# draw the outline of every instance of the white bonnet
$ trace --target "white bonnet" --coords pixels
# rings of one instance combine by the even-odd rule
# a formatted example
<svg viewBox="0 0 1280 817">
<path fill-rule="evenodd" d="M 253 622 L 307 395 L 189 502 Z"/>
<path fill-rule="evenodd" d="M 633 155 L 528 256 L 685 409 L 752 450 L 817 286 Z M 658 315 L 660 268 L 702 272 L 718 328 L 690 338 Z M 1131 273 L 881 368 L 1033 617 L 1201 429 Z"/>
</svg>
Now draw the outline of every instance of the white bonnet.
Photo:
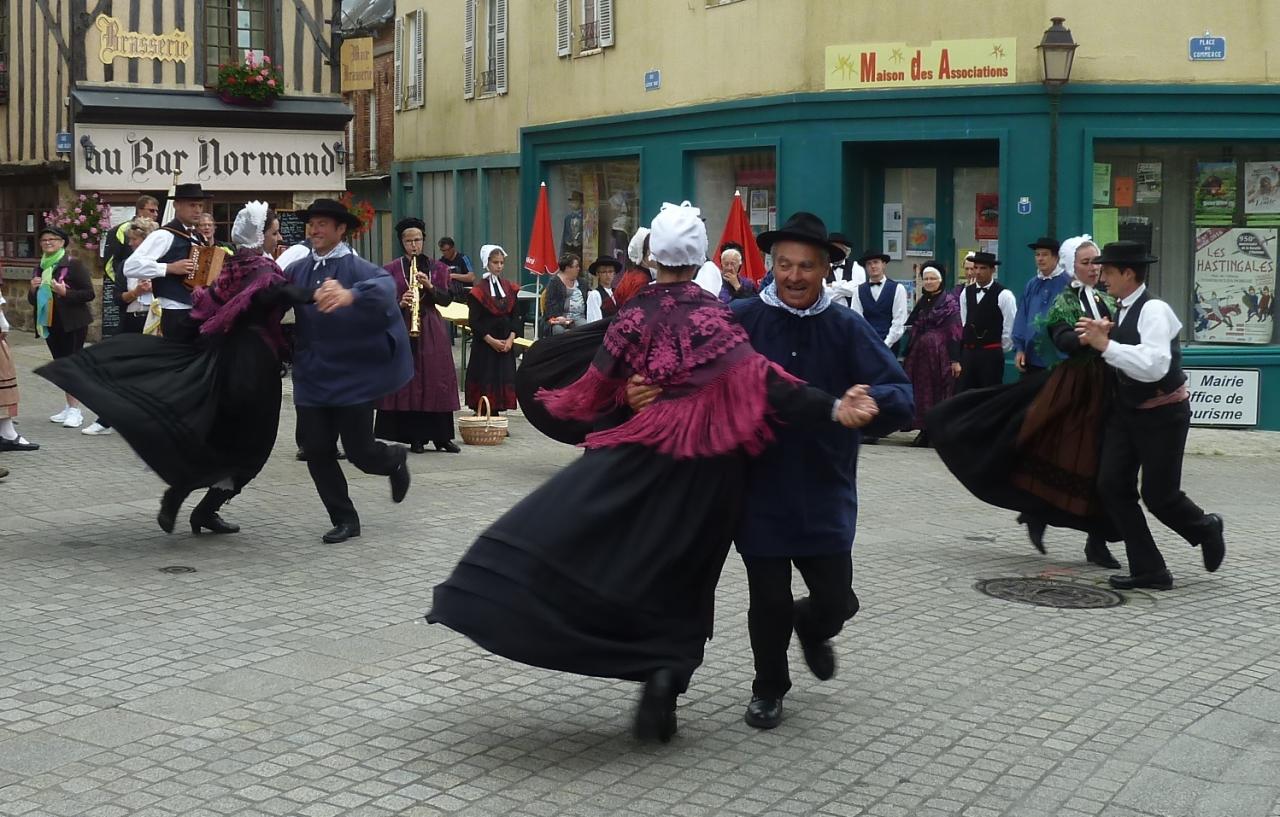
<svg viewBox="0 0 1280 817">
<path fill-rule="evenodd" d="M 237 247 L 249 249 L 258 249 L 263 246 L 265 225 L 269 206 L 266 202 L 254 200 L 246 203 L 244 207 L 239 211 L 234 221 L 231 232 L 232 243 Z"/>
<path fill-rule="evenodd" d="M 628 247 L 628 256 L 632 264 L 638 266 L 643 265 L 644 240 L 650 233 L 650 228 L 641 226 L 635 233 L 630 240 Z"/>
<path fill-rule="evenodd" d="M 480 260 L 483 267 L 487 268 L 488 263 L 492 253 L 496 251 L 501 253 L 505 258 L 508 254 L 500 245 L 490 244 L 486 244 L 481 247 Z"/>
<path fill-rule="evenodd" d="M 707 240 L 706 228 L 701 218 L 699 209 L 685 201 L 678 205 L 665 202 L 651 224 L 650 250 L 656 262 L 668 267 L 700 265 L 706 260 Z"/>
</svg>

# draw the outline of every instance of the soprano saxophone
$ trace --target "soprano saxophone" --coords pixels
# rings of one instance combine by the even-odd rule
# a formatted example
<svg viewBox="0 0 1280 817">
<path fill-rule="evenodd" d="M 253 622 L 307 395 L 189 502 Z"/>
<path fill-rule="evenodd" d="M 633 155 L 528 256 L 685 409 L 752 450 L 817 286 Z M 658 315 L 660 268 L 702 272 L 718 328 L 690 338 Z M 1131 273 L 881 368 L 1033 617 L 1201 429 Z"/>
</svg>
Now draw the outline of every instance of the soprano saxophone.
<svg viewBox="0 0 1280 817">
<path fill-rule="evenodd" d="M 417 338 L 421 333 L 421 297 L 420 288 L 417 281 L 417 257 L 415 254 L 411 261 L 411 266 L 408 284 L 411 295 L 410 300 L 410 322 L 409 333 L 410 337 Z"/>
</svg>

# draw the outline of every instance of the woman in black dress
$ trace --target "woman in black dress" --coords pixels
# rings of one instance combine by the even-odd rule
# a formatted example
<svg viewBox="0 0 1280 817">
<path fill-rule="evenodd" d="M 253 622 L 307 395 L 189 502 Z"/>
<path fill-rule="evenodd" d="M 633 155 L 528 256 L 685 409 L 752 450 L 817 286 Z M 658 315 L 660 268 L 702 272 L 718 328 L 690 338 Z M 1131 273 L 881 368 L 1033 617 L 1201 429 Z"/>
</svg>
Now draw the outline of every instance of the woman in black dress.
<svg viewBox="0 0 1280 817">
<path fill-rule="evenodd" d="M 506 253 L 499 245 L 484 245 L 480 253 L 486 264 L 483 278 L 467 293 L 468 319 L 473 339 L 466 375 L 465 396 L 467 406 L 479 411 L 481 397 L 487 397 L 494 414 L 516 408 L 515 375 L 516 367 L 514 345 L 520 326 L 517 314 L 518 300 L 516 286 L 500 278 L 505 265 Z"/>
<path fill-rule="evenodd" d="M 286 307 L 311 301 L 311 293 L 288 285 L 269 255 L 279 237 L 279 221 L 264 202 L 250 202 L 238 215 L 232 233 L 239 250 L 226 261 L 215 284 L 194 292 L 192 318 L 201 324 L 198 344 L 181 343 L 150 335 L 119 334 L 80 353 L 40 368 L 36 373 L 77 394 L 119 432 L 149 467 L 167 484 L 157 519 L 162 529 L 171 533 L 182 502 L 194 489 L 209 488 L 190 516 L 192 532 L 234 533 L 240 529 L 222 519 L 217 511 L 259 473 L 274 446 L 280 413 L 282 337 L 278 323 Z"/>
</svg>

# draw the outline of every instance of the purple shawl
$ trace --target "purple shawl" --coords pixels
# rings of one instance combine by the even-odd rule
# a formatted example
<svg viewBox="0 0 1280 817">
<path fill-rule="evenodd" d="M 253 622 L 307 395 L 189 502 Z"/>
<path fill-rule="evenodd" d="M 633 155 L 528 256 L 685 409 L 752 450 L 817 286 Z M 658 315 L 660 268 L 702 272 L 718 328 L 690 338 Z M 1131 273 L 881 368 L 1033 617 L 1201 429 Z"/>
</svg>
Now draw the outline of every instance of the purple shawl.
<svg viewBox="0 0 1280 817">
<path fill-rule="evenodd" d="M 418 258 L 418 271 L 429 273 L 432 284 L 437 290 L 448 291 L 450 279 L 450 268 L 442 262 L 420 254 Z M 408 288 L 407 278 L 410 267 L 410 259 L 404 255 L 384 265 L 383 269 L 389 273 L 396 282 L 396 290 L 397 302 L 404 294 Z"/>
<path fill-rule="evenodd" d="M 589 434 L 584 444 L 587 449 L 639 443 L 676 458 L 716 456 L 738 450 L 757 455 L 774 440 L 767 418 L 770 412 L 766 397 L 767 378 L 770 372 L 790 382 L 799 381 L 755 351 L 729 308 L 691 281 L 672 284 L 657 284 L 644 288 L 619 309 L 590 368 L 578 381 L 558 390 L 539 389 L 537 396 L 550 413 L 562 418 L 586 420 L 625 402 L 626 381 L 635 373 L 663 390 L 657 401 L 616 428 Z"/>
<path fill-rule="evenodd" d="M 237 320 L 249 307 L 255 294 L 272 285 L 286 282 L 275 261 L 260 253 L 241 249 L 225 262 L 217 280 L 211 286 L 198 288 L 193 294 L 191 318 L 200 323 L 200 333 L 206 335 L 230 332 Z M 264 327 L 267 339 L 277 352 L 284 347 L 284 339 L 279 327 L 280 318 L 284 312 L 282 308 L 275 311 Z"/>
<path fill-rule="evenodd" d="M 943 291 L 935 298 L 931 307 L 926 308 L 923 298 L 917 303 L 909 321 L 913 336 L 921 336 L 927 333 L 940 330 L 946 332 L 946 341 L 960 341 L 962 330 L 959 318 L 960 314 L 960 307 L 958 298 L 954 293 Z"/>
</svg>

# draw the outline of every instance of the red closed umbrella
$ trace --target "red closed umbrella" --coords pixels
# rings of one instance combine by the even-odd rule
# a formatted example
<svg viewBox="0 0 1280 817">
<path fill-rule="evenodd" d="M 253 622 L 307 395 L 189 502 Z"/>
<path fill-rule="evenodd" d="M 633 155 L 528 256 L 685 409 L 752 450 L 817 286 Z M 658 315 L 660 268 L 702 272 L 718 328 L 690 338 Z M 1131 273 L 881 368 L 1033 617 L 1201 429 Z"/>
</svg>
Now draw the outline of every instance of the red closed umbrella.
<svg viewBox="0 0 1280 817">
<path fill-rule="evenodd" d="M 558 270 L 558 258 L 554 243 L 546 182 L 541 182 L 534 222 L 528 250 L 524 262 L 524 268 L 537 276 L 550 274 Z M 535 338 L 538 334 L 540 322 L 540 297 L 535 297 Z M 540 296 L 540 279 L 535 277 L 535 296 Z"/>
<path fill-rule="evenodd" d="M 720 266 L 720 247 L 729 242 L 737 243 L 743 247 L 743 267 L 740 275 L 758 284 L 766 274 L 763 256 L 758 247 L 755 234 L 751 227 L 739 192 L 735 192 L 727 220 L 713 259 Z"/>
</svg>

